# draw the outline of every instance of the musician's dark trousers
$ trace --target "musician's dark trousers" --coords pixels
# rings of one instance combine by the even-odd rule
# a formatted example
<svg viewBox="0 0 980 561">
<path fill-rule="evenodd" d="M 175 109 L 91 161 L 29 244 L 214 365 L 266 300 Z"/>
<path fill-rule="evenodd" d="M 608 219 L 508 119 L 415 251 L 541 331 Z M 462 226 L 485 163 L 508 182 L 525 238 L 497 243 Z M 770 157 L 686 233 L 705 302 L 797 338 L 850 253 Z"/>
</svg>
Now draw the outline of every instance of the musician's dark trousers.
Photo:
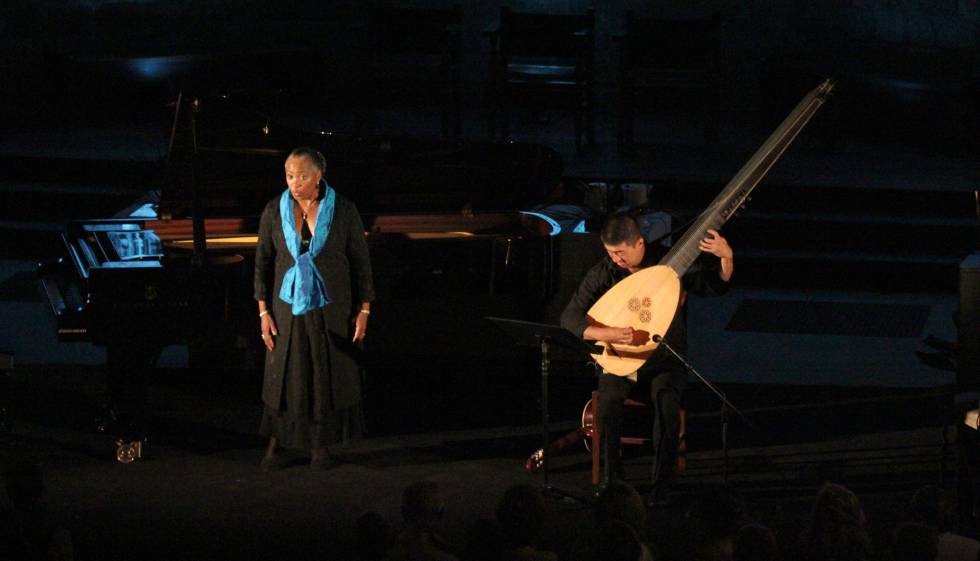
<svg viewBox="0 0 980 561">
<path fill-rule="evenodd" d="M 686 374 L 682 371 L 662 371 L 654 375 L 640 371 L 638 382 L 633 382 L 628 378 L 603 373 L 599 379 L 599 423 L 604 460 L 603 480 L 622 479 L 621 440 L 623 430 L 623 415 L 624 401 L 628 396 L 645 402 L 645 397 L 635 395 L 649 385 L 649 399 L 654 409 L 652 436 L 653 451 L 652 480 L 654 484 L 670 478 L 675 468 L 679 441 L 681 397 L 686 380 Z"/>
</svg>

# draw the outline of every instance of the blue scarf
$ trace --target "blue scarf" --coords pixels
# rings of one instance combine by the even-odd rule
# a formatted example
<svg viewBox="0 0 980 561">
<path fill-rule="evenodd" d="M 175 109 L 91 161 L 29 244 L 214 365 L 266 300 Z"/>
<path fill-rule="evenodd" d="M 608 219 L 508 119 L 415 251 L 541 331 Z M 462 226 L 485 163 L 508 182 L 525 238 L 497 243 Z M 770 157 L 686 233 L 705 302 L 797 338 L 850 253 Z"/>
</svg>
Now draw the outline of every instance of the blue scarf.
<svg viewBox="0 0 980 561">
<path fill-rule="evenodd" d="M 312 236 L 307 253 L 300 254 L 301 242 L 300 236 L 296 231 L 293 199 L 288 188 L 283 192 L 279 205 L 283 231 L 287 248 L 295 264 L 286 271 L 279 296 L 284 302 L 292 304 L 292 315 L 299 315 L 324 306 L 330 301 L 327 295 L 323 278 L 314 263 L 314 259 L 323 248 L 327 239 L 335 210 L 335 192 L 325 181 L 321 180 L 324 187 L 324 195 L 318 204 L 318 211 Z"/>
</svg>

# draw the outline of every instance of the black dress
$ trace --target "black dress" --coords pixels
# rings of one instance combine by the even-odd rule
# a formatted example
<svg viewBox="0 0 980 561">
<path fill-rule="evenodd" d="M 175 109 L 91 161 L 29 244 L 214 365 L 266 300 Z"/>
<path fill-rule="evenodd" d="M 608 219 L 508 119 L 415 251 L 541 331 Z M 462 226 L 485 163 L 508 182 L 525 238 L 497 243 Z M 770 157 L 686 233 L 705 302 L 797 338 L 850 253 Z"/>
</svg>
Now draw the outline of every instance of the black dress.
<svg viewBox="0 0 980 561">
<path fill-rule="evenodd" d="M 277 298 L 283 269 L 292 263 L 281 235 L 281 222 L 277 206 L 270 203 L 262 217 L 256 263 L 256 297 L 270 301 L 279 334 L 274 350 L 267 353 L 266 376 L 263 393 L 264 410 L 259 435 L 275 437 L 284 448 L 309 449 L 328 446 L 360 438 L 364 429 L 363 411 L 360 398 L 361 372 L 353 356 L 357 349 L 349 342 L 352 334 L 349 326 L 354 313 L 352 287 L 363 302 L 374 299 L 362 223 L 353 205 L 339 197 L 334 219 L 323 251 L 314 260 L 327 281 L 330 304 L 295 317 L 287 305 Z M 308 250 L 312 235 L 304 220 L 301 232 L 301 254 Z M 337 282 L 339 277 L 352 274 L 354 282 Z M 328 266 L 342 261 L 348 267 Z M 275 283 L 266 278 L 274 271 Z"/>
</svg>

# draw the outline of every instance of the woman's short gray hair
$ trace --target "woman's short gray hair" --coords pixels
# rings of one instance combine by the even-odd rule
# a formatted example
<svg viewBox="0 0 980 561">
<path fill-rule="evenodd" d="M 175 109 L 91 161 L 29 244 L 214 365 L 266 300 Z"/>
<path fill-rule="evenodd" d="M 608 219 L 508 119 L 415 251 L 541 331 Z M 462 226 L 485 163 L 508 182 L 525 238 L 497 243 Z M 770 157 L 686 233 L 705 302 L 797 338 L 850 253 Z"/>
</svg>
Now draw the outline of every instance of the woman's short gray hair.
<svg viewBox="0 0 980 561">
<path fill-rule="evenodd" d="M 287 159 L 295 157 L 304 157 L 310 160 L 314 167 L 318 169 L 321 174 L 325 173 L 326 169 L 326 160 L 322 153 L 313 148 L 307 147 L 297 147 L 291 151 Z"/>
</svg>

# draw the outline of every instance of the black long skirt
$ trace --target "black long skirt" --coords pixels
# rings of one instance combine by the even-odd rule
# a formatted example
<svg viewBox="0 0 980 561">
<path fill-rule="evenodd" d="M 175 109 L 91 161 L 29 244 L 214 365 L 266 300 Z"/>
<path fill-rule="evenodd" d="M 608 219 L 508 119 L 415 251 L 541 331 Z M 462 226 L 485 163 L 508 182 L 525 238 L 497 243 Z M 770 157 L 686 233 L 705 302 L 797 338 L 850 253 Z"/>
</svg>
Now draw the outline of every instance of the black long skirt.
<svg viewBox="0 0 980 561">
<path fill-rule="evenodd" d="M 360 404 L 338 411 L 329 404 L 318 403 L 318 392 L 314 391 L 316 383 L 331 384 L 329 368 L 324 365 L 323 372 L 316 372 L 311 350 L 314 345 L 327 345 L 313 321 L 321 321 L 316 311 L 299 316 L 292 316 L 289 345 L 284 373 L 285 377 L 279 412 L 266 405 L 259 430 L 260 436 L 276 438 L 280 446 L 286 448 L 311 450 L 315 448 L 349 443 L 362 437 L 364 426 L 363 408 Z M 322 379 L 316 381 L 318 374 Z"/>
</svg>

